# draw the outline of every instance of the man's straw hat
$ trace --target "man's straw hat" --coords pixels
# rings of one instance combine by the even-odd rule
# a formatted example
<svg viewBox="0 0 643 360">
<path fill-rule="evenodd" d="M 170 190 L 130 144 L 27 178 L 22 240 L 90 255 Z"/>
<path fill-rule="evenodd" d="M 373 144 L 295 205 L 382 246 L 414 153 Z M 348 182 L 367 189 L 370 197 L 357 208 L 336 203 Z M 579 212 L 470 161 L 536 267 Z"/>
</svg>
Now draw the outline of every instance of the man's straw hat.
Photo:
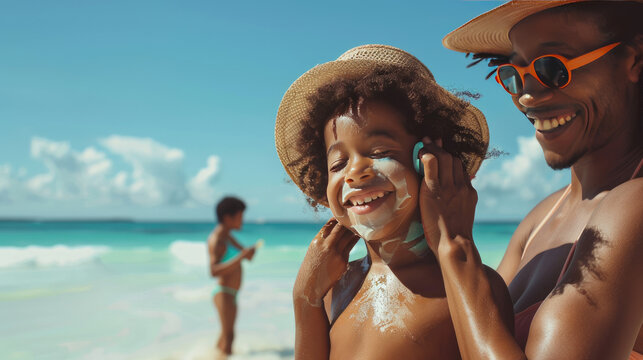
<svg viewBox="0 0 643 360">
<path fill-rule="evenodd" d="M 299 141 L 300 132 L 309 116 L 311 105 L 308 99 L 311 95 L 315 94 L 320 87 L 341 78 L 348 79 L 357 79 L 369 75 L 376 67 L 389 66 L 395 66 L 412 69 L 418 72 L 428 86 L 436 87 L 442 97 L 441 102 L 457 104 L 465 104 L 467 113 L 461 120 L 460 125 L 471 130 L 483 144 L 488 144 L 489 137 L 488 128 L 484 117 L 478 109 L 458 98 L 438 85 L 429 69 L 416 58 L 403 50 L 391 46 L 381 45 L 362 45 L 349 50 L 340 56 L 337 60 L 318 65 L 308 71 L 296 80 L 289 88 L 284 95 L 278 110 L 275 128 L 275 137 L 277 153 L 286 171 L 292 180 L 309 196 L 299 182 L 299 175 L 304 165 L 297 161 L 301 156 Z M 473 155 L 466 155 L 468 159 L 468 173 L 471 177 L 476 173 L 483 159 Z"/>
<path fill-rule="evenodd" d="M 535 0 L 513 0 L 491 10 L 471 20 L 445 36 L 442 43 L 446 48 L 457 51 L 471 53 L 484 53 L 502 55 L 511 55 L 512 47 L 509 38 L 509 32 L 520 21 L 529 16 L 547 9 L 571 3 L 580 2 L 584 0 L 559 0 L 555 1 Z M 643 0 L 634 0 L 638 2 L 643 2 Z"/>
</svg>

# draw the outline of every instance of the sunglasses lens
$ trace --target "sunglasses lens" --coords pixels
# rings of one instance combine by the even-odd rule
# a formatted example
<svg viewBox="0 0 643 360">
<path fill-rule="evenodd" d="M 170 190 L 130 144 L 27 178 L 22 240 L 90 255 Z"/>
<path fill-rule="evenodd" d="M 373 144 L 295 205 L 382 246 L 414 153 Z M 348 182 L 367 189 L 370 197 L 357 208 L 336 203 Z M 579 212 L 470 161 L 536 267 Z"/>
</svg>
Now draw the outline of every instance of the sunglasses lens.
<svg viewBox="0 0 643 360">
<path fill-rule="evenodd" d="M 515 68 L 511 66 L 501 66 L 498 70 L 498 76 L 503 85 L 506 90 L 512 94 L 519 94 L 522 90 L 522 81 L 520 76 Z"/>
<path fill-rule="evenodd" d="M 569 72 L 563 63 L 558 59 L 554 57 L 544 57 L 534 61 L 534 69 L 540 80 L 546 85 L 553 88 L 558 88 L 566 85 L 569 81 Z"/>
</svg>

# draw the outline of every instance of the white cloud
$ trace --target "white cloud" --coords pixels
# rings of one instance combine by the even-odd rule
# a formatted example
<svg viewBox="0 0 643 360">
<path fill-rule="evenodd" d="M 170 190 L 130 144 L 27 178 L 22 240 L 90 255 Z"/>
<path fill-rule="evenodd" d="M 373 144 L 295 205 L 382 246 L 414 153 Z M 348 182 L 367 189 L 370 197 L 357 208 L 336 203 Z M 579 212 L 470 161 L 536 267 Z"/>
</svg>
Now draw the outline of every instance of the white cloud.
<svg viewBox="0 0 643 360">
<path fill-rule="evenodd" d="M 113 153 L 119 155 L 133 168 L 128 177 L 130 181 L 126 191 L 133 203 L 144 205 L 175 205 L 182 204 L 190 198 L 185 186 L 185 177 L 183 171 L 183 163 L 184 155 L 181 150 L 168 147 L 149 138 L 140 138 L 114 135 L 102 140 L 101 144 Z"/>
<path fill-rule="evenodd" d="M 158 205 L 175 206 L 189 205 L 195 202 L 209 204 L 214 201 L 214 193 L 213 180 L 218 172 L 219 157 L 209 156 L 206 166 L 187 182 L 184 168 L 184 153 L 179 149 L 171 148 L 152 139 L 113 135 L 99 141 L 108 152 L 100 151 L 93 147 L 88 147 L 81 151 L 74 150 L 68 142 L 59 142 L 37 137 L 31 138 L 31 157 L 43 163 L 48 171 L 30 176 L 22 169 L 15 175 L 10 165 L 0 165 L 0 203 L 12 203 L 28 201 L 45 201 L 51 203 L 78 203 L 86 205 L 112 205 L 133 204 L 145 206 L 154 206 Z M 115 173 L 113 159 L 119 156 L 129 168 Z"/>
<path fill-rule="evenodd" d="M 216 194 L 213 186 L 213 181 L 219 169 L 219 158 L 213 155 L 208 158 L 206 167 L 201 169 L 188 183 L 188 189 L 191 197 L 201 204 L 210 205 L 214 203 Z"/>
<path fill-rule="evenodd" d="M 72 150 L 70 144 L 66 142 L 57 142 L 35 136 L 31 142 L 31 156 L 35 159 L 41 161 L 49 169 L 47 173 L 36 175 L 26 180 L 26 190 L 32 195 L 39 198 L 63 200 L 74 198 L 92 199 L 98 202 L 105 201 L 104 192 L 107 182 L 107 177 L 112 167 L 112 161 L 106 155 L 90 146 L 81 152 Z"/>
<path fill-rule="evenodd" d="M 566 185 L 570 179 L 568 171 L 553 171 L 546 163 L 540 146 L 535 137 L 517 137 L 519 147 L 518 154 L 501 162 L 499 169 L 490 170 L 497 160 L 486 160 L 473 183 L 478 192 L 479 197 L 478 208 L 478 217 L 487 218 L 521 219 L 540 201 L 548 195 Z"/>
</svg>

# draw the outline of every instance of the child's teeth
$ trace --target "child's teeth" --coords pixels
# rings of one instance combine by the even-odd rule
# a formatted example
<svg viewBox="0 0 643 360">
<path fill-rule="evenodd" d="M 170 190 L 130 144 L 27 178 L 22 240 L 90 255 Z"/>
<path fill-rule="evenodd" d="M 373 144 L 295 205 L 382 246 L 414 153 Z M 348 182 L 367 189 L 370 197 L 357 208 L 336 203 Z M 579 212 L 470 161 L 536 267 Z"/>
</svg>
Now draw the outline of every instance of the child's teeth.
<svg viewBox="0 0 643 360">
<path fill-rule="evenodd" d="M 561 126 L 565 124 L 567 120 L 568 121 L 570 118 L 569 116 L 565 118 L 566 119 L 560 118 L 558 121 L 559 125 Z"/>
<path fill-rule="evenodd" d="M 553 128 L 557 128 L 559 125 L 559 123 L 557 119 L 553 119 L 551 122 L 552 129 Z"/>
<path fill-rule="evenodd" d="M 552 128 L 551 121 L 549 120 L 543 120 L 542 125 L 542 129 L 545 130 L 550 130 Z"/>
<path fill-rule="evenodd" d="M 570 116 L 568 115 L 565 119 L 565 121 L 567 121 L 571 120 L 572 116 Z"/>
<path fill-rule="evenodd" d="M 363 205 L 379 198 L 383 197 L 385 194 L 385 192 L 378 192 L 380 193 L 373 194 L 364 198 L 360 200 L 354 199 L 356 200 L 350 200 L 353 206 L 358 205 Z"/>
</svg>

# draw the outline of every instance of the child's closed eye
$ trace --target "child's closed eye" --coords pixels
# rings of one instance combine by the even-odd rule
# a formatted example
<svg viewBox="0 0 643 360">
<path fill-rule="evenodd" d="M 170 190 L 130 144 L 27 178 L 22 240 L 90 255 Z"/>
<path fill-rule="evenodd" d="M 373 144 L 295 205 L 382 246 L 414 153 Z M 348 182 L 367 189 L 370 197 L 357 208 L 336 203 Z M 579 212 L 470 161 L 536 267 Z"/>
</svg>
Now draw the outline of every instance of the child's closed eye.
<svg viewBox="0 0 643 360">
<path fill-rule="evenodd" d="M 393 152 L 388 150 L 376 150 L 372 152 L 371 153 L 370 157 L 379 159 L 380 158 L 391 157 L 393 154 Z"/>
<path fill-rule="evenodd" d="M 344 167 L 346 163 L 346 159 L 341 158 L 334 161 L 330 164 L 329 169 L 332 172 L 336 172 L 340 170 Z"/>
</svg>

